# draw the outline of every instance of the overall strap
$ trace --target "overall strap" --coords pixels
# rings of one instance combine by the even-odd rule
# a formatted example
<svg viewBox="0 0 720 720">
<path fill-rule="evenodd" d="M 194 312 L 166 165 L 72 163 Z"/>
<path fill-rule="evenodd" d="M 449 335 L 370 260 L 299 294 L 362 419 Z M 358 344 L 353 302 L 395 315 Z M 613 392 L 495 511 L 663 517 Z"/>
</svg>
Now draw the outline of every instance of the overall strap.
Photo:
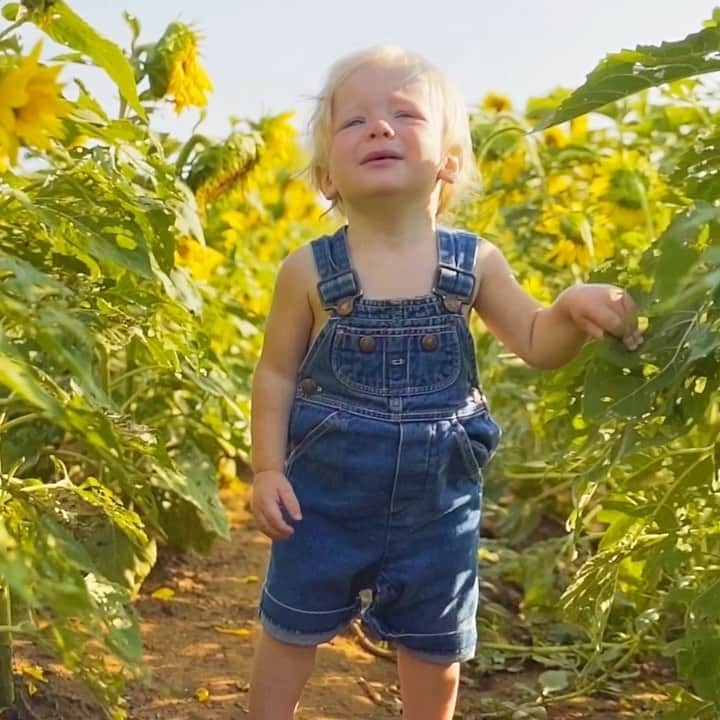
<svg viewBox="0 0 720 720">
<path fill-rule="evenodd" d="M 461 312 L 462 304 L 471 304 L 476 282 L 474 270 L 479 237 L 469 232 L 439 228 L 439 262 L 436 272 L 433 292 L 441 297 L 447 310 L 451 312 Z"/>
<path fill-rule="evenodd" d="M 341 227 L 335 234 L 318 238 L 312 241 L 311 245 L 317 270 L 320 280 L 317 284 L 317 289 L 324 309 L 333 310 L 340 315 L 348 315 L 352 312 L 355 300 L 362 295 L 358 276 L 352 267 L 348 255 L 345 233 L 345 227 Z"/>
</svg>

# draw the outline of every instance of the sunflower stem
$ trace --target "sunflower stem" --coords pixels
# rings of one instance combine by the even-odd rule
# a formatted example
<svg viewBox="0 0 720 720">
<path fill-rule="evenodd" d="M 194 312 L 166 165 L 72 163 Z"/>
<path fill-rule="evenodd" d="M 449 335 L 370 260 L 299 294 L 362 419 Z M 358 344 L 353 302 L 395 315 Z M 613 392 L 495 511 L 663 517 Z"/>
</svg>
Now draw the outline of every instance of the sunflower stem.
<svg viewBox="0 0 720 720">
<path fill-rule="evenodd" d="M 12 32 L 18 28 L 28 20 L 27 13 L 20 18 L 16 20 L 10 25 L 1 32 L 0 33 L 0 40 L 1 40 Z"/>
<path fill-rule="evenodd" d="M 208 138 L 204 135 L 196 133 L 192 135 L 179 151 L 178 157 L 176 163 L 176 171 L 179 176 L 188 159 L 191 152 L 197 144 L 203 144 L 207 146 L 212 144 Z"/>
<path fill-rule="evenodd" d="M 10 591 L 8 585 L 0 584 L 0 708 L 12 707 L 15 703 L 14 682 L 12 668 L 12 636 L 10 631 L 11 619 Z"/>
</svg>

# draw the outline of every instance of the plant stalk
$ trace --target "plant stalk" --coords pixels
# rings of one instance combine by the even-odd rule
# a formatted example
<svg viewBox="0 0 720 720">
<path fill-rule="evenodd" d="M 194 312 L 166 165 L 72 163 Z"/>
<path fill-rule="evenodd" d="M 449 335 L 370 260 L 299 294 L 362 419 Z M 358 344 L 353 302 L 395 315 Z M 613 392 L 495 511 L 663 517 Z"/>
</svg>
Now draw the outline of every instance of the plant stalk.
<svg viewBox="0 0 720 720">
<path fill-rule="evenodd" d="M 0 709 L 12 707 L 15 702 L 14 683 L 12 665 L 12 634 L 7 628 L 12 625 L 10 595 L 9 587 L 0 583 Z"/>
</svg>

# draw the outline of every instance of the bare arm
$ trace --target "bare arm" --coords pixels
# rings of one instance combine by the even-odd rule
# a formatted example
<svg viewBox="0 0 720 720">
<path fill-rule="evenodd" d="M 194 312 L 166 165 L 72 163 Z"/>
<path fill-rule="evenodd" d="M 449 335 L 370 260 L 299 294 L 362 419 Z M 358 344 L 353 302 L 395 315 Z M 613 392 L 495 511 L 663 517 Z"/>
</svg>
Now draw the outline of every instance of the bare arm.
<svg viewBox="0 0 720 720">
<path fill-rule="evenodd" d="M 294 396 L 297 370 L 304 356 L 313 325 L 313 315 L 307 292 L 308 278 L 312 276 L 312 258 L 310 246 L 304 246 L 287 257 L 279 269 L 272 302 L 265 329 L 263 348 L 253 378 L 251 405 L 251 429 L 252 469 L 255 474 L 268 470 L 283 471 L 287 434 L 287 421 Z"/>
<path fill-rule="evenodd" d="M 492 243 L 484 240 L 478 257 L 483 269 L 481 280 L 474 307 L 492 333 L 509 349 L 531 366 L 543 369 L 555 369 L 565 364 L 574 357 L 588 338 L 587 334 L 581 330 L 564 309 L 562 292 L 551 306 L 544 307 L 521 287 L 502 252 Z"/>
</svg>

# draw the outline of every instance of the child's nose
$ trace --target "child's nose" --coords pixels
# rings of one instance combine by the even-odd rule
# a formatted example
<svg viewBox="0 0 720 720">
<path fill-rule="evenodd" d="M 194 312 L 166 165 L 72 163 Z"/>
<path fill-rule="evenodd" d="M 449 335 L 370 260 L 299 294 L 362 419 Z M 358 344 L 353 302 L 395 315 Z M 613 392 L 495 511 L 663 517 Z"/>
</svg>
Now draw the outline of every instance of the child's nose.
<svg viewBox="0 0 720 720">
<path fill-rule="evenodd" d="M 379 137 L 391 137 L 395 134 L 391 124 L 384 119 L 375 119 L 369 126 L 370 136 L 374 138 Z"/>
</svg>

